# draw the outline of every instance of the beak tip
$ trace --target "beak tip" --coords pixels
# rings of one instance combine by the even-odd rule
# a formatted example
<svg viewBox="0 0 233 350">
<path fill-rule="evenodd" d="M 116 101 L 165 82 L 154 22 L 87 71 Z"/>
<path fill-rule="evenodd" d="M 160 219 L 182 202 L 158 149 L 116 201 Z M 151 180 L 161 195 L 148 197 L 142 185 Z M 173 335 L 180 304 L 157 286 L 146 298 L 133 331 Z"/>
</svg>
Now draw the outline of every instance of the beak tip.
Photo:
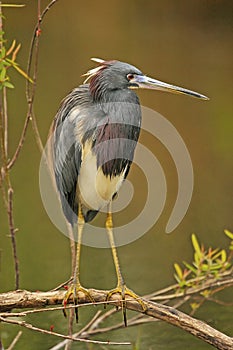
<svg viewBox="0 0 233 350">
<path fill-rule="evenodd" d="M 209 101 L 210 99 L 210 98 L 204 95 L 202 95 L 201 99 L 204 100 Z"/>
</svg>

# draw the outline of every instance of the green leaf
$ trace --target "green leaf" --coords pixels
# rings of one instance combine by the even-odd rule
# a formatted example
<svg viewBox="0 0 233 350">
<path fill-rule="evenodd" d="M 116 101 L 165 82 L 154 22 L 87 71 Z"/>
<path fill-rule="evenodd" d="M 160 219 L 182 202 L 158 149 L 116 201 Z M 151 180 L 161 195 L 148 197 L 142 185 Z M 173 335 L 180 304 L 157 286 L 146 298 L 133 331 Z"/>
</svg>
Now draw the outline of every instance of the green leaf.
<svg viewBox="0 0 233 350">
<path fill-rule="evenodd" d="M 225 231 L 224 229 L 224 233 L 232 240 L 233 240 L 233 233 L 226 229 Z"/>
<path fill-rule="evenodd" d="M 19 7 L 17 8 L 21 7 L 24 7 L 26 5 L 24 4 L 0 4 L 0 7 Z"/>
<path fill-rule="evenodd" d="M 16 44 L 16 40 L 14 39 L 12 43 L 10 48 L 8 49 L 6 54 L 7 56 L 11 54 L 14 49 Z"/>
<path fill-rule="evenodd" d="M 208 264 L 204 264 L 204 262 L 201 266 L 201 270 L 206 272 L 207 271 L 211 268 L 210 267 Z"/>
<path fill-rule="evenodd" d="M 8 67 L 12 66 L 11 65 L 8 61 L 4 59 L 4 61 L 2 61 L 3 66 Z"/>
<path fill-rule="evenodd" d="M 198 241 L 195 234 L 192 234 L 192 243 L 195 250 L 195 253 L 196 251 L 198 257 L 201 258 L 202 254 Z"/>
<path fill-rule="evenodd" d="M 191 265 L 185 262 L 183 262 L 183 263 L 187 269 L 188 269 L 194 273 L 196 275 L 197 274 L 197 270 L 195 269 L 196 268 Z"/>
<path fill-rule="evenodd" d="M 211 266 L 210 267 L 211 272 L 212 271 L 217 270 L 219 270 L 223 267 L 221 262 L 220 264 L 218 263 L 217 263 Z"/>
<path fill-rule="evenodd" d="M 0 55 L 0 57 L 3 58 L 4 58 L 6 54 L 6 50 L 4 46 L 1 48 Z"/>
<path fill-rule="evenodd" d="M 220 249 L 216 249 L 216 250 L 212 252 L 211 260 L 215 260 L 216 259 L 221 255 L 221 251 L 218 250 Z"/>
<path fill-rule="evenodd" d="M 222 263 L 226 262 L 227 258 L 227 255 L 225 250 L 223 249 L 221 252 L 221 259 Z"/>
<path fill-rule="evenodd" d="M 3 82 L 5 80 L 6 76 L 6 69 L 7 68 L 3 67 L 0 72 L 0 81 Z"/>
<path fill-rule="evenodd" d="M 205 290 L 200 293 L 200 294 L 206 298 L 207 298 L 211 295 L 211 291 L 209 290 Z"/>
<path fill-rule="evenodd" d="M 174 273 L 174 277 L 178 284 L 180 285 L 180 281 L 179 277 L 175 274 Z"/>
<path fill-rule="evenodd" d="M 194 309 L 194 311 L 197 310 L 200 306 L 200 304 L 198 303 L 194 303 L 196 302 L 190 304 L 190 305 L 193 311 Z"/>
<path fill-rule="evenodd" d="M 14 85 L 7 81 L 6 80 L 3 84 L 5 87 L 13 89 L 11 88 L 14 88 Z"/>
<path fill-rule="evenodd" d="M 222 253 L 220 251 L 219 248 L 212 250 L 212 247 L 210 253 L 208 251 L 208 258 L 210 255 L 211 259 L 216 259 L 214 258 Z"/>
<path fill-rule="evenodd" d="M 15 68 L 21 75 L 32 83 L 33 83 L 33 80 L 21 69 L 18 65 L 14 64 L 13 63 L 13 68 Z"/>
<path fill-rule="evenodd" d="M 196 253 L 198 252 L 194 252 L 194 260 L 196 264 L 197 268 L 199 266 L 200 262 L 200 256 Z"/>
<path fill-rule="evenodd" d="M 182 270 L 179 265 L 180 264 L 174 263 L 174 267 L 178 276 L 180 280 L 183 278 L 183 274 Z"/>
</svg>

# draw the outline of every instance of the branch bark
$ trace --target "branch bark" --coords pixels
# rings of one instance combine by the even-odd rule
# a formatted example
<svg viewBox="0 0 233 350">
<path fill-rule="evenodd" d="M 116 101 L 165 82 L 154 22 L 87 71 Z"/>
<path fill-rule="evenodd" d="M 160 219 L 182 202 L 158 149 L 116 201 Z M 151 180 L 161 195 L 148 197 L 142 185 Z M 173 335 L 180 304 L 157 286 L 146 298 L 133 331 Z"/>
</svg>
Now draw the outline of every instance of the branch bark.
<svg viewBox="0 0 233 350">
<path fill-rule="evenodd" d="M 172 307 L 160 304 L 143 299 L 139 297 L 145 304 L 148 310 L 143 311 L 142 306 L 138 302 L 131 298 L 127 298 L 126 308 L 166 322 L 182 329 L 200 339 L 210 344 L 216 348 L 222 350 L 229 350 L 233 349 L 233 338 L 228 336 L 213 328 L 204 322 L 194 318 Z M 2 319 L 10 317 L 9 311 L 16 309 L 43 308 L 48 306 L 61 305 L 63 301 L 66 291 L 33 292 L 22 290 L 9 292 L 0 294 L 0 315 Z M 104 290 L 100 290 L 90 289 L 89 291 L 91 296 L 96 303 L 105 303 L 108 291 Z M 90 301 L 84 293 L 78 292 L 79 306 L 90 303 Z M 119 307 L 121 306 L 121 297 L 119 294 L 115 294 L 110 298 L 110 302 Z M 21 313 L 21 316 L 28 314 L 27 310 L 25 313 Z M 31 312 L 38 312 L 43 310 L 33 310 Z M 13 316 L 17 316 L 15 312 Z M 52 308 L 51 310 L 58 308 Z"/>
</svg>

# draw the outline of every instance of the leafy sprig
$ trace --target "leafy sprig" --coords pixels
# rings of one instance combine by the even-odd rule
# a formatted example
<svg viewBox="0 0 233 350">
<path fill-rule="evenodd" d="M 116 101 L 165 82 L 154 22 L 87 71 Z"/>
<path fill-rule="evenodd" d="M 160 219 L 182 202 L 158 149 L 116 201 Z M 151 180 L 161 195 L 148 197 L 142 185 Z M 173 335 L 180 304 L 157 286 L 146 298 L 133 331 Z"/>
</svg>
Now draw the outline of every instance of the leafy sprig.
<svg viewBox="0 0 233 350">
<path fill-rule="evenodd" d="M 192 264 L 183 261 L 184 269 L 177 263 L 174 264 L 175 272 L 174 276 L 181 290 L 184 290 L 188 287 L 194 287 L 192 279 L 195 279 L 195 286 L 203 281 L 203 277 L 211 277 L 218 278 L 219 274 L 223 272 L 232 267 L 233 243 L 233 234 L 228 230 L 223 231 L 229 239 L 230 237 L 231 241 L 229 247 L 229 253 L 224 249 L 220 249 L 218 248 L 214 249 L 210 247 L 206 249 L 203 244 L 200 245 L 197 238 L 195 234 L 192 234 L 192 243 L 194 251 L 194 256 Z M 198 282 L 198 277 L 200 277 L 200 282 Z"/>
<path fill-rule="evenodd" d="M 15 39 L 14 39 L 9 48 L 6 47 L 6 41 L 4 38 L 4 31 L 0 31 L 0 89 L 4 88 L 2 87 L 9 88 L 14 88 L 14 86 L 11 81 L 10 78 L 9 73 L 9 69 L 12 68 L 14 69 L 24 77 L 32 83 L 33 83 L 33 80 L 29 77 L 25 71 L 21 69 L 19 65 L 16 61 L 18 53 L 21 47 L 21 44 L 17 44 Z"/>
</svg>

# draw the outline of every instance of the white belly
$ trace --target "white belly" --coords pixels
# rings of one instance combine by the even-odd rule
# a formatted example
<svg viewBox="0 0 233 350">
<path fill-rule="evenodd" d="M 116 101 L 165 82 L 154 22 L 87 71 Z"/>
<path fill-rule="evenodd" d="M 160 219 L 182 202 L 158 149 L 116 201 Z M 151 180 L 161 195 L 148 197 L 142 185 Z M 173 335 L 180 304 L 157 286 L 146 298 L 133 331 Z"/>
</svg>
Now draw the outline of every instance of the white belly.
<svg viewBox="0 0 233 350">
<path fill-rule="evenodd" d="M 105 176 L 102 171 L 102 168 L 97 169 L 97 160 L 95 155 L 89 150 L 85 149 L 83 153 L 81 167 L 78 179 L 78 184 L 77 188 L 79 200 L 84 204 L 87 208 L 95 210 L 100 210 L 108 204 L 111 200 L 114 194 L 118 191 L 124 180 L 124 172 L 116 177 Z"/>
</svg>

